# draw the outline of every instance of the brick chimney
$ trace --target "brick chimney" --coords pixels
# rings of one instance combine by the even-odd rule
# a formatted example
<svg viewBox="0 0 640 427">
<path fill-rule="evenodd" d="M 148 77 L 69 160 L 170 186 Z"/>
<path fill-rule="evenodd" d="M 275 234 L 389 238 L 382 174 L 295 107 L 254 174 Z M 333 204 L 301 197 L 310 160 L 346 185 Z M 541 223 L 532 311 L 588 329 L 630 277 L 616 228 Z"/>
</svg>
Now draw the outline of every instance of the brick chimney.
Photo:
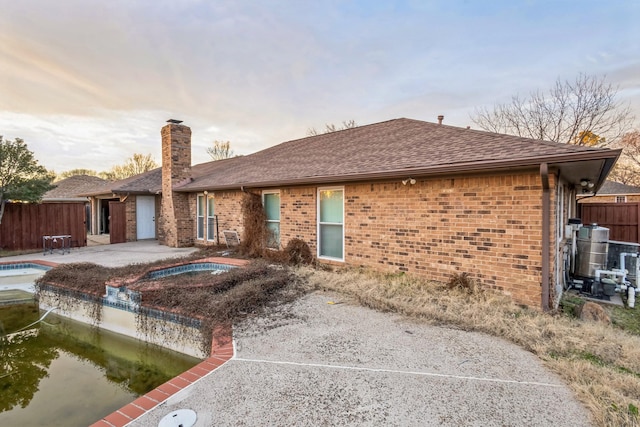
<svg viewBox="0 0 640 427">
<path fill-rule="evenodd" d="M 188 193 L 177 193 L 172 190 L 175 185 L 183 182 L 190 177 L 191 165 L 191 130 L 188 126 L 182 125 L 182 121 L 172 119 L 161 129 L 162 145 L 162 195 L 161 210 L 158 227 L 158 237 L 161 244 L 172 247 L 181 247 L 192 246 L 194 242 L 194 233 L 193 229 L 194 219 L 192 213 L 193 208 L 190 206 Z"/>
</svg>

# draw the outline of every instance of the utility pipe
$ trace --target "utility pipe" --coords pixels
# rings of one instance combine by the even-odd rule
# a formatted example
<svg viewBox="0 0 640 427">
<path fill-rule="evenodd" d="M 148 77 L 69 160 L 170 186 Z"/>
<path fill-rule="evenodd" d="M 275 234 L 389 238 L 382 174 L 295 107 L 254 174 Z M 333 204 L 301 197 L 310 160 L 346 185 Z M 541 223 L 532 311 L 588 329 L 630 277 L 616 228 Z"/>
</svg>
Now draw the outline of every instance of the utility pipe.
<svg viewBox="0 0 640 427">
<path fill-rule="evenodd" d="M 541 303 L 541 307 L 543 311 L 549 311 L 549 293 L 550 259 L 550 218 L 551 220 L 550 205 L 549 172 L 547 163 L 540 163 L 540 173 L 542 184 L 542 254 Z"/>
</svg>

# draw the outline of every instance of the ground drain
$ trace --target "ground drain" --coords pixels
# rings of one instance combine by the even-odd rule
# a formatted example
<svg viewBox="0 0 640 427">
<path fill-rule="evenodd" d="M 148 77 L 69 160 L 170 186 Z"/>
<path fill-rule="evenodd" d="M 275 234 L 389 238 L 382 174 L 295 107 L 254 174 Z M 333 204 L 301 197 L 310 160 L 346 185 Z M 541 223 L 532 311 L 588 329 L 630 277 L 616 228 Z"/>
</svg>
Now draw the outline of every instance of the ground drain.
<svg viewBox="0 0 640 427">
<path fill-rule="evenodd" d="M 161 419 L 157 427 L 192 427 L 195 423 L 197 419 L 197 415 L 196 412 L 190 409 L 179 409 L 168 414 Z"/>
</svg>

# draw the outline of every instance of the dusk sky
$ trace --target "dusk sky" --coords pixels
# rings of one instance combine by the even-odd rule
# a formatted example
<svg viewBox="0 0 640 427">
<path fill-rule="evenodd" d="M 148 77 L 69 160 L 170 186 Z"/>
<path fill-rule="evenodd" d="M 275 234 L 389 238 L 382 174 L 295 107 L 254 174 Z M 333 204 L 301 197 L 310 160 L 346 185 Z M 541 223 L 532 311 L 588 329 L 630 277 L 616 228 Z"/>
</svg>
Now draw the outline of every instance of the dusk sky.
<svg viewBox="0 0 640 427">
<path fill-rule="evenodd" d="M 230 141 L 236 154 L 248 154 L 284 141 L 305 137 L 310 126 L 322 131 L 325 124 L 353 120 L 362 125 L 402 117 L 436 122 L 439 114 L 445 115 L 445 124 L 476 127 L 469 118 L 477 108 L 511 100 L 511 96 L 550 88 L 558 78 L 573 80 L 580 73 L 602 76 L 619 88 L 619 100 L 630 104 L 636 117 L 635 127 L 640 129 L 640 0 L 492 1 L 336 1 L 240 1 L 180 1 L 0 0 L 0 134 L 8 139 L 23 138 L 42 165 L 57 172 L 78 168 L 107 170 L 136 153 L 150 154 L 160 162 L 160 129 L 169 118 L 180 119 L 193 130 L 193 163 L 209 161 L 205 149 L 215 140 Z"/>
</svg>

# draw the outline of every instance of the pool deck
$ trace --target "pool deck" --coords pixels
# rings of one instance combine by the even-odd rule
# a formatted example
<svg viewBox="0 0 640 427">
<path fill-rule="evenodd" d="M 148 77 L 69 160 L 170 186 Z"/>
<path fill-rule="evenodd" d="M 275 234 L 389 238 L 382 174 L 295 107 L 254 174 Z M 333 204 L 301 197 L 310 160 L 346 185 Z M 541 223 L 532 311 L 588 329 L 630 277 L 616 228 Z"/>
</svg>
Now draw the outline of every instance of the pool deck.
<svg viewBox="0 0 640 427">
<path fill-rule="evenodd" d="M 434 326 L 410 320 L 394 314 L 376 312 L 336 294 L 315 292 L 269 314 L 235 325 L 213 342 L 211 356 L 196 366 L 94 423 L 93 427 L 153 427 L 176 409 L 189 408 L 197 413 L 196 427 L 212 425 L 395 425 L 448 426 L 469 425 L 588 426 L 592 424 L 587 410 L 556 375 L 548 371 L 534 355 L 512 344 L 491 336 Z M 87 261 L 112 266 L 180 256 L 190 250 L 168 248 L 146 242 L 75 249 L 69 254 L 61 254 L 4 258 L 0 262 L 39 260 L 58 263 Z"/>
</svg>

